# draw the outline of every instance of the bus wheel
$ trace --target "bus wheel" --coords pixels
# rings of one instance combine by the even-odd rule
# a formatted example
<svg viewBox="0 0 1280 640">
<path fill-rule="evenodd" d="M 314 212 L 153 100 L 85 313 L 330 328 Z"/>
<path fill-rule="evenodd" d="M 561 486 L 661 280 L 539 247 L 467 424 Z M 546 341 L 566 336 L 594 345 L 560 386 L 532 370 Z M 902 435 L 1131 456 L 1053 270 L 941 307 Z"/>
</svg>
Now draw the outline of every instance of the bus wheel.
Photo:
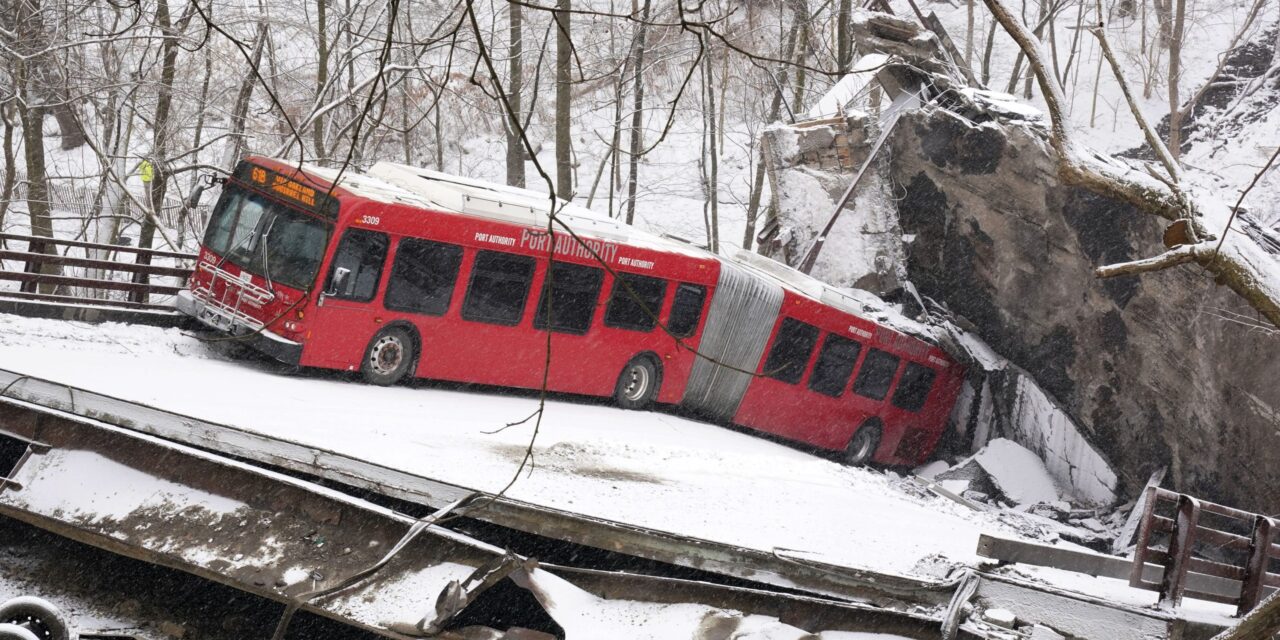
<svg viewBox="0 0 1280 640">
<path fill-rule="evenodd" d="M 69 626 L 58 609 L 43 599 L 32 597 L 17 597 L 0 605 L 0 639 L 17 638 L 25 638 L 19 631 L 28 633 L 40 640 L 70 640 L 71 635 Z M 5 635 L 6 631 L 15 635 Z"/>
<path fill-rule="evenodd" d="M 616 403 L 624 409 L 646 409 L 653 403 L 657 396 L 660 383 L 660 373 L 658 367 L 649 357 L 639 356 L 631 360 L 623 369 L 616 384 L 614 396 Z"/>
<path fill-rule="evenodd" d="M 879 446 L 882 432 L 880 426 L 873 424 L 865 424 L 854 434 L 845 450 L 843 461 L 848 466 L 863 466 L 869 463 Z"/>
<path fill-rule="evenodd" d="M 388 327 L 374 336 L 369 345 L 362 363 L 361 372 L 365 380 L 369 383 L 384 386 L 396 384 L 408 374 L 413 361 L 413 342 L 408 332 L 401 327 Z"/>
</svg>

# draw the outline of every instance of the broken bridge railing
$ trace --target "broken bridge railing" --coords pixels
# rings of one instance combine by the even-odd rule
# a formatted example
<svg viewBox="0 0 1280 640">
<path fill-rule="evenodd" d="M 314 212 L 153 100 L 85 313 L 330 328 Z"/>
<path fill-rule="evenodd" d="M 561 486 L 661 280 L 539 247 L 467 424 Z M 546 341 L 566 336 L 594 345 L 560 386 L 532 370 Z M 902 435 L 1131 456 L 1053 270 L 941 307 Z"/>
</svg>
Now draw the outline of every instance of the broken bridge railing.
<svg viewBox="0 0 1280 640">
<path fill-rule="evenodd" d="M 1273 541 L 1279 528 L 1273 518 L 1213 503 L 1152 486 L 1148 487 L 1130 579 L 1130 586 L 1159 592 L 1159 605 L 1166 607 L 1178 606 L 1184 596 L 1238 606 L 1236 615 L 1243 615 L 1254 608 L 1271 588 L 1280 588 L 1280 574 L 1272 570 L 1273 562 L 1280 561 L 1280 545 Z M 1188 586 L 1188 576 L 1196 574 L 1230 580 L 1239 585 L 1238 595 L 1231 596 L 1201 591 Z M 1144 579 L 1143 570 L 1148 563 L 1164 567 L 1159 582 Z"/>
</svg>

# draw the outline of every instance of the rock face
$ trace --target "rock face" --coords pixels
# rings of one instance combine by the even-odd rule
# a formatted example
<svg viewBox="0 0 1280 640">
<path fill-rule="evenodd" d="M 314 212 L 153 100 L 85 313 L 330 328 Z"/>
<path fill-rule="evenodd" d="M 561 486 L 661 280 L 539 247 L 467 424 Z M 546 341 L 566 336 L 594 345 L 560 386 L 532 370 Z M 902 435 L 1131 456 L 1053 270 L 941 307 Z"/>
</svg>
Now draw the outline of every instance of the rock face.
<svg viewBox="0 0 1280 640">
<path fill-rule="evenodd" d="M 991 347 L 1034 376 L 1116 466 L 1123 494 L 1139 490 L 1153 469 L 1167 465 L 1172 488 L 1266 513 L 1280 512 L 1280 456 L 1274 455 L 1280 436 L 1280 337 L 1233 321 L 1256 315 L 1233 295 L 1192 267 L 1103 281 L 1092 276 L 1094 267 L 1161 253 L 1161 222 L 1123 204 L 1059 182 L 1043 130 L 1029 123 L 974 123 L 941 108 L 907 114 L 892 135 L 892 172 L 902 231 L 913 240 L 906 246 L 908 276 L 920 291 L 970 321 Z"/>
</svg>

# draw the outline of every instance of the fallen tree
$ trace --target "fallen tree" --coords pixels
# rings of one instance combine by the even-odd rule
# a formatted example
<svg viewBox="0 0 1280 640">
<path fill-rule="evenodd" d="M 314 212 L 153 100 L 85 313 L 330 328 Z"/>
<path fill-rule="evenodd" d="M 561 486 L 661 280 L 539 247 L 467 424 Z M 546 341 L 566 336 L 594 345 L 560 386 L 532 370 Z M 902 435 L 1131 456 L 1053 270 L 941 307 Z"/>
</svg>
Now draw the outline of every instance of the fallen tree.
<svg viewBox="0 0 1280 640">
<path fill-rule="evenodd" d="M 1232 207 L 1217 199 L 1190 194 L 1178 183 L 1176 165 L 1168 178 L 1145 172 L 1117 160 L 1088 151 L 1075 143 L 1066 121 L 1064 92 L 1056 78 L 1047 68 L 1041 44 L 1024 24 L 999 0 L 983 0 L 995 18 L 1019 46 L 1035 76 L 1044 96 L 1051 124 L 1049 141 L 1057 160 L 1058 172 L 1062 182 L 1132 204 L 1138 211 L 1186 226 L 1185 242 L 1171 247 L 1169 252 L 1149 259 L 1122 264 L 1101 266 L 1096 273 L 1100 277 L 1142 273 L 1194 262 L 1246 301 L 1271 324 L 1280 328 L 1280 257 L 1265 249 L 1244 233 L 1230 230 L 1245 194 Z M 1168 151 L 1157 147 L 1156 154 L 1166 158 Z"/>
</svg>

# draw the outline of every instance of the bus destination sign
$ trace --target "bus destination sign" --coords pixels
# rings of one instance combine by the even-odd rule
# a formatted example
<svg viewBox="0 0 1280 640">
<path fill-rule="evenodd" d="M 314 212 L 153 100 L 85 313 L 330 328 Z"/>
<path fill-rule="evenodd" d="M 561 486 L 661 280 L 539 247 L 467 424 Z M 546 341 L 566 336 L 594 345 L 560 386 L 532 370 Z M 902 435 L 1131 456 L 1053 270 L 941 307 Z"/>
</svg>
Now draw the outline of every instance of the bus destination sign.
<svg viewBox="0 0 1280 640">
<path fill-rule="evenodd" d="M 236 177 L 286 200 L 316 213 L 327 219 L 334 220 L 337 216 L 337 203 L 335 199 L 316 189 L 266 168 L 245 163 L 238 168 Z"/>
</svg>

